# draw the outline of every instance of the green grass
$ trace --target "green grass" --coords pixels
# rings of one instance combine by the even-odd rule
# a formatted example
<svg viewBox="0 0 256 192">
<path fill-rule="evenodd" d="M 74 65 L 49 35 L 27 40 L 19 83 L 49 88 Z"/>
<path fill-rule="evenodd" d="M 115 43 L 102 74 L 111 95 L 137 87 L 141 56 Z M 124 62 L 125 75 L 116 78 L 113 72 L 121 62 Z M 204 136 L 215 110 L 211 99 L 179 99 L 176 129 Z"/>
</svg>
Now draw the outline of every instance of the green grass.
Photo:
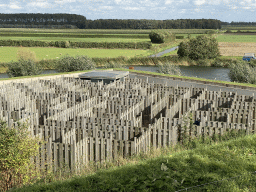
<svg viewBox="0 0 256 192">
<path fill-rule="evenodd" d="M 201 141 L 194 141 L 190 147 L 179 146 L 152 151 L 148 154 L 143 154 L 127 159 L 127 161 L 120 161 L 124 166 L 112 166 L 110 162 L 106 168 L 102 168 L 85 175 L 77 176 L 67 180 L 53 182 L 46 184 L 41 182 L 13 191 L 24 191 L 28 192 L 33 191 L 120 191 L 174 191 L 184 189 L 195 186 L 204 185 L 200 187 L 189 188 L 189 191 L 240 191 L 256 191 L 256 174 L 251 174 L 256 171 L 256 135 L 247 136 L 220 142 L 214 142 L 209 140 L 205 143 Z M 208 183 L 215 182 L 220 181 L 214 184 L 202 185 Z"/>
<path fill-rule="evenodd" d="M 0 36 L 0 40 L 26 40 L 43 41 L 63 41 L 80 42 L 150 42 L 150 39 L 137 39 L 119 38 L 78 38 L 60 37 L 16 37 Z"/>
<path fill-rule="evenodd" d="M 149 34 L 151 31 L 151 29 L 41 29 L 33 28 L 29 29 L 25 28 L 2 28 L 1 27 L 0 32 L 13 32 L 18 33 L 16 32 L 35 33 L 76 33 L 95 34 Z M 202 34 L 212 29 L 164 29 L 162 30 L 167 30 L 177 34 L 188 33 L 200 33 Z"/>
<path fill-rule="evenodd" d="M 86 55 L 89 57 L 100 57 L 102 58 L 107 57 L 112 58 L 122 56 L 131 57 L 149 55 L 148 50 L 123 49 L 79 49 L 67 48 L 69 49 L 61 48 L 48 48 L 34 47 L 30 48 L 24 48 L 29 50 L 35 52 L 37 60 L 50 59 L 57 59 L 63 56 L 68 54 L 70 56 L 82 55 Z M 0 63 L 8 62 L 13 61 L 17 61 L 17 51 L 21 48 L 19 47 L 0 47 Z"/>
<path fill-rule="evenodd" d="M 224 35 L 218 35 L 217 38 L 218 42 L 235 42 L 233 43 L 238 42 L 256 42 L 256 36 L 254 35 L 228 35 L 222 34 Z"/>
</svg>

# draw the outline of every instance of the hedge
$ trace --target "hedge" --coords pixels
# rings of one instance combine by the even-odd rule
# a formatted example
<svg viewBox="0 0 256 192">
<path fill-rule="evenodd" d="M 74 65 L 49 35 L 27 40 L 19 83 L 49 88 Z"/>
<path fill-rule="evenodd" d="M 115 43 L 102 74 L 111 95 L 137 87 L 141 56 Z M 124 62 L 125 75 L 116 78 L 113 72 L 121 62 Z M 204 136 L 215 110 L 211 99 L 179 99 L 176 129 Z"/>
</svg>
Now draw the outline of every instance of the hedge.
<svg viewBox="0 0 256 192">
<path fill-rule="evenodd" d="M 14 46 L 33 47 L 51 47 L 70 48 L 68 47 L 75 48 L 97 48 L 116 49 L 118 48 L 123 49 L 149 49 L 152 47 L 152 43 L 150 42 L 100 42 L 80 42 L 60 41 L 48 41 L 50 42 L 44 41 L 43 41 L 23 40 L 0 40 L 0 46 Z"/>
</svg>

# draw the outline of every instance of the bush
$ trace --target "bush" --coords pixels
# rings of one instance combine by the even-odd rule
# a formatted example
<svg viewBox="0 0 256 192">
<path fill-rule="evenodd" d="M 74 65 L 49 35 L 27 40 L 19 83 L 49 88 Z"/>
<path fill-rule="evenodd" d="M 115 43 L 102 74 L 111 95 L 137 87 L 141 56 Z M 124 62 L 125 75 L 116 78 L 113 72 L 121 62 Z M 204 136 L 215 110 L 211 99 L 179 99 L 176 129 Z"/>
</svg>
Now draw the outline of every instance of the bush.
<svg viewBox="0 0 256 192">
<path fill-rule="evenodd" d="M 157 65 L 158 69 L 157 71 L 160 73 L 168 74 L 173 75 L 179 75 L 180 77 L 181 73 L 180 68 L 172 63 L 168 62 L 164 62 L 164 63 L 159 62 Z"/>
<path fill-rule="evenodd" d="M 95 64 L 91 59 L 86 56 L 79 56 L 73 57 L 69 56 L 65 56 L 58 60 L 57 64 L 56 65 L 56 70 L 60 71 L 61 72 L 81 71 L 93 69 L 95 69 Z"/>
<path fill-rule="evenodd" d="M 119 62 L 112 61 L 105 63 L 106 64 L 102 67 L 105 68 L 122 68 L 123 67 L 121 63 Z"/>
<path fill-rule="evenodd" d="M 176 39 L 184 39 L 184 36 L 176 36 Z"/>
<path fill-rule="evenodd" d="M 167 31 L 159 30 L 153 30 L 155 31 L 151 31 L 149 35 L 149 39 L 150 38 L 152 43 L 162 43 L 171 42 L 175 40 L 175 34 L 172 33 Z"/>
<path fill-rule="evenodd" d="M 26 60 L 22 58 L 15 62 L 8 63 L 8 68 L 7 73 L 9 77 L 13 77 L 24 76 L 38 75 L 42 73 L 43 69 L 40 64 L 30 59 Z"/>
<path fill-rule="evenodd" d="M 237 64 L 232 63 L 229 68 L 230 68 L 229 76 L 232 82 L 233 81 L 243 83 L 245 83 L 256 84 L 256 71 L 255 67 L 253 67 L 248 63 L 244 61 L 240 61 L 236 63 Z"/>
<path fill-rule="evenodd" d="M 220 55 L 218 45 L 217 39 L 209 36 L 201 35 L 203 36 L 198 36 L 195 38 L 190 39 L 188 42 L 181 42 L 179 46 L 179 49 L 177 53 L 179 56 L 180 57 L 187 57 L 193 60 L 208 59 L 212 59 L 217 57 Z"/>
<path fill-rule="evenodd" d="M 196 62 L 198 66 L 210 66 L 210 61 L 206 59 L 204 60 L 200 60 L 202 59 L 196 61 Z"/>
<path fill-rule="evenodd" d="M 18 127 L 14 128 L 7 127 L 6 122 L 0 120 L 0 179 L 0 191 L 4 191 L 11 187 L 12 187 L 13 183 L 17 183 L 17 180 L 19 184 L 25 183 L 23 184 L 29 183 L 31 176 L 36 177 L 38 172 L 31 173 L 34 175 L 29 175 L 31 174 L 29 170 L 31 163 L 30 159 L 38 153 L 39 142 L 38 138 L 34 138 L 29 135 L 28 128 L 27 124 L 23 123 L 24 124 L 18 123 Z"/>
<path fill-rule="evenodd" d="M 28 48 L 20 47 L 17 52 L 17 56 L 18 60 L 22 59 L 25 60 L 31 60 L 35 62 L 37 61 L 35 52 L 29 50 Z"/>
<path fill-rule="evenodd" d="M 230 59 L 220 58 L 216 58 L 218 59 L 214 59 L 214 60 L 211 64 L 212 67 L 229 67 L 232 63 L 235 64 L 239 61 L 236 59 Z"/>
</svg>

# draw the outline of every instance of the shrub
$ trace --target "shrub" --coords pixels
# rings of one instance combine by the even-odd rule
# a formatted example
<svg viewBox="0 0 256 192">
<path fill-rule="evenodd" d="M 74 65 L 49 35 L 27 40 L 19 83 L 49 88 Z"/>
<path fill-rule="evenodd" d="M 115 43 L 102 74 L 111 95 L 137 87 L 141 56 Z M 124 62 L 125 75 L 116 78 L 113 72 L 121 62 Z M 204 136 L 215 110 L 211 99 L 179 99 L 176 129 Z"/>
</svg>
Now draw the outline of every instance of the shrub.
<svg viewBox="0 0 256 192">
<path fill-rule="evenodd" d="M 230 59 L 220 58 L 216 58 L 211 64 L 212 67 L 229 67 L 232 63 L 235 64 L 238 62 L 237 59 Z"/>
<path fill-rule="evenodd" d="M 42 73 L 43 69 L 40 64 L 30 59 L 26 60 L 22 58 L 15 62 L 8 63 L 8 68 L 7 73 L 9 77 L 13 77 L 24 76 L 38 75 Z"/>
<path fill-rule="evenodd" d="M 17 57 L 19 61 L 20 59 L 27 60 L 31 60 L 36 62 L 37 61 L 35 52 L 29 50 L 28 48 L 20 47 L 17 52 Z"/>
<path fill-rule="evenodd" d="M 123 67 L 121 63 L 119 62 L 112 61 L 105 63 L 106 64 L 102 67 L 105 68 L 122 68 Z"/>
<path fill-rule="evenodd" d="M 195 38 L 190 39 L 188 42 L 181 42 L 179 46 L 179 49 L 177 53 L 179 56 L 180 57 L 189 57 L 189 58 L 194 60 L 207 59 L 212 59 L 217 57 L 220 55 L 218 45 L 217 39 L 209 36 L 201 35 L 203 36 L 198 36 Z"/>
<path fill-rule="evenodd" d="M 244 61 L 240 61 L 236 63 L 237 64 L 232 63 L 229 68 L 230 68 L 229 76 L 232 82 L 233 81 L 239 82 L 241 83 L 245 83 L 256 84 L 256 71 L 255 67 L 253 67 L 248 63 Z"/>
<path fill-rule="evenodd" d="M 28 168 L 30 168 L 31 164 L 31 157 L 35 156 L 38 152 L 39 142 L 38 138 L 34 138 L 30 136 L 28 131 L 28 127 L 26 123 L 18 123 L 16 128 L 11 127 L 7 127 L 6 122 L 0 120 L 0 179 L 0 191 L 4 191 L 10 187 L 14 184 L 18 182 L 20 184 L 25 183 L 23 184 L 29 183 L 31 176 L 36 177 L 38 173 L 34 172 L 32 176 Z"/>
<path fill-rule="evenodd" d="M 210 66 L 210 61 L 206 59 L 205 60 L 199 59 L 201 60 L 197 60 L 196 62 L 198 66 Z"/>
<path fill-rule="evenodd" d="M 73 57 L 69 56 L 65 56 L 58 60 L 57 64 L 56 65 L 56 69 L 61 72 L 82 71 L 85 70 L 95 69 L 95 64 L 91 59 L 86 56 L 79 56 Z"/>
<path fill-rule="evenodd" d="M 176 36 L 176 39 L 184 39 L 184 36 Z"/>
<path fill-rule="evenodd" d="M 152 43 L 162 43 L 171 42 L 175 40 L 175 34 L 172 33 L 167 31 L 159 30 L 153 30 L 155 31 L 151 31 L 149 35 L 149 39 L 150 38 Z"/>
<path fill-rule="evenodd" d="M 157 65 L 158 69 L 157 71 L 160 73 L 168 74 L 173 75 L 179 75 L 180 77 L 181 73 L 180 68 L 172 63 L 168 62 L 164 62 L 164 63 L 159 62 Z"/>
</svg>

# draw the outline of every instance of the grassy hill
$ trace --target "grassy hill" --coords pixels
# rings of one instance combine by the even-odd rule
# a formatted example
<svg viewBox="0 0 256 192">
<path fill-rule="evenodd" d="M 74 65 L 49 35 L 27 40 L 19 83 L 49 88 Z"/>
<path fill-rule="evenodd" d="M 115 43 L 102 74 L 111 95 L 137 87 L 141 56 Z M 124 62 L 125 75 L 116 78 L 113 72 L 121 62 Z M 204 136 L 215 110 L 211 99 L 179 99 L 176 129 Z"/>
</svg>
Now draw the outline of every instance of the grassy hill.
<svg viewBox="0 0 256 192">
<path fill-rule="evenodd" d="M 105 164 L 105 168 L 99 169 L 91 174 L 87 174 L 80 176 L 73 177 L 67 180 L 53 182 L 49 183 L 39 182 L 33 185 L 10 191 L 67 191 L 186 191 L 187 187 L 189 191 L 256 191 L 256 135 L 242 136 L 229 140 L 226 138 L 234 138 L 235 135 L 223 137 L 222 141 L 202 140 L 193 141 L 186 145 L 178 145 L 173 148 L 158 149 L 147 154 L 143 154 L 126 160 L 122 159 L 114 164 L 109 163 Z"/>
</svg>

